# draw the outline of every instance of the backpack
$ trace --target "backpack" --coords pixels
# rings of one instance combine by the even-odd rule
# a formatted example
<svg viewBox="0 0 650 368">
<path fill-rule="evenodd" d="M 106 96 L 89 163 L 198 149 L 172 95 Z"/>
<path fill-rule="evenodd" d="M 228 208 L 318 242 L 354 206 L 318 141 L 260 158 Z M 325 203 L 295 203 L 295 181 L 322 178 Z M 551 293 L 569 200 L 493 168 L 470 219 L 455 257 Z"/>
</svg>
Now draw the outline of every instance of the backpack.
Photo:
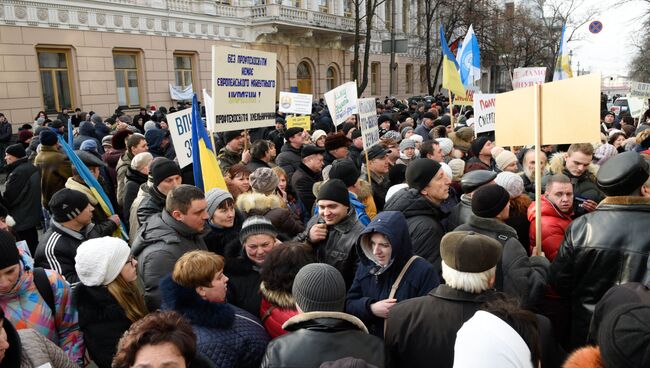
<svg viewBox="0 0 650 368">
<path fill-rule="evenodd" d="M 53 317 L 56 313 L 56 308 L 54 294 L 53 290 L 44 268 L 38 267 L 33 268 L 33 277 L 34 283 L 39 293 L 46 303 L 52 312 Z"/>
</svg>

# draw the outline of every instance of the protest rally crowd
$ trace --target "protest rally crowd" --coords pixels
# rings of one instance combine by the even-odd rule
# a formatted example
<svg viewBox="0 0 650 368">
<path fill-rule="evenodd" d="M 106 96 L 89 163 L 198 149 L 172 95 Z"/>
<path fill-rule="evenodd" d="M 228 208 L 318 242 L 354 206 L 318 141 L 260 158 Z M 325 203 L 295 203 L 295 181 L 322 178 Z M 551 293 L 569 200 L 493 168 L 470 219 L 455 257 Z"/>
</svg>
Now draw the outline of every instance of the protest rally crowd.
<svg viewBox="0 0 650 368">
<path fill-rule="evenodd" d="M 645 232 L 650 221 L 650 109 L 637 121 L 627 114 L 602 111 L 601 141 L 537 147 L 499 147 L 493 132 L 475 137 L 473 110 L 452 105 L 440 95 L 402 101 L 392 98 L 376 101 L 380 141 L 364 151 L 362 133 L 355 114 L 336 127 L 323 100 L 312 103 L 311 130 L 286 126 L 284 113 L 276 112 L 275 126 L 215 134 L 219 164 L 228 188 L 204 191 L 194 185 L 192 165 L 180 168 L 169 132 L 166 107 L 146 107 L 132 117 L 117 109 L 112 117 L 65 109 L 55 117 L 42 112 L 19 130 L 16 143 L 10 122 L 0 113 L 0 147 L 6 179 L 0 203 L 0 367 L 208 367 L 650 367 L 650 239 Z M 535 201 L 541 201 L 541 251 L 536 246 Z M 114 212 L 84 174 L 86 170 L 99 183 Z M 535 198 L 535 184 L 540 181 L 543 196 Z M 542 177 L 535 177 L 535 164 L 542 166 Z"/>
</svg>

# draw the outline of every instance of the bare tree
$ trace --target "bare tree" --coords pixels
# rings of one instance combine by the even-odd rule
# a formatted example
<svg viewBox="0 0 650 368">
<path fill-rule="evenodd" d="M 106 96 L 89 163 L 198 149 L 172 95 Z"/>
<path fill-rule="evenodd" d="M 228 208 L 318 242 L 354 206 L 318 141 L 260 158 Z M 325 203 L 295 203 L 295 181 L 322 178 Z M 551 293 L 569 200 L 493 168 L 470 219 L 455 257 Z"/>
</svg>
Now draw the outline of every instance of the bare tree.
<svg viewBox="0 0 650 368">
<path fill-rule="evenodd" d="M 373 23 L 378 7 L 386 1 L 384 0 L 353 0 L 354 11 L 355 15 L 355 32 L 353 54 L 352 78 L 357 81 L 357 94 L 361 96 L 368 84 L 368 71 L 372 32 L 373 30 Z M 361 78 L 359 78 L 359 63 L 361 47 L 363 41 L 363 65 Z M 361 9 L 365 9 L 365 14 L 361 15 Z"/>
</svg>

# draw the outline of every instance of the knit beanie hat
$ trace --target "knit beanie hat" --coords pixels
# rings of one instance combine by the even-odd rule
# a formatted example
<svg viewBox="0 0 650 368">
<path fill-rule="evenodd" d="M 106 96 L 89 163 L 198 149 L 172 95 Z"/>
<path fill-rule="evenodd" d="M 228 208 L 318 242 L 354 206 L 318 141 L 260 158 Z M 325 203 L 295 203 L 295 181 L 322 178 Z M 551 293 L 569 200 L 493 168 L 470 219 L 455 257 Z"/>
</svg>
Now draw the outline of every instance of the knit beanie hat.
<svg viewBox="0 0 650 368">
<path fill-rule="evenodd" d="M 505 149 L 502 147 L 498 146 L 494 146 L 491 150 L 490 152 L 492 156 L 492 157 L 496 159 L 499 154 L 503 152 Z"/>
<path fill-rule="evenodd" d="M 480 188 L 473 192 L 471 203 L 473 212 L 476 216 L 486 218 L 495 218 L 506 206 L 510 199 L 509 193 L 501 186 L 494 184 L 490 184 Z"/>
<path fill-rule="evenodd" d="M 415 129 L 411 128 L 413 127 L 407 126 L 403 128 L 402 127 L 401 132 L 402 138 L 405 138 L 405 136 L 409 131 L 413 131 Z"/>
<path fill-rule="evenodd" d="M 260 167 L 251 173 L 249 178 L 251 187 L 254 191 L 262 194 L 269 195 L 273 193 L 277 187 L 279 183 L 279 179 L 277 175 L 271 168 L 265 167 Z"/>
<path fill-rule="evenodd" d="M 151 163 L 150 174 L 154 187 L 156 187 L 163 181 L 167 178 L 174 175 L 181 175 L 181 171 L 179 166 L 173 161 L 163 157 L 159 157 Z"/>
<path fill-rule="evenodd" d="M 315 145 L 315 143 L 319 138 L 327 135 L 327 133 L 323 130 L 318 129 L 312 133 L 311 138 L 312 141 Z"/>
<path fill-rule="evenodd" d="M 453 179 L 456 180 L 460 180 L 464 173 L 465 163 L 465 161 L 461 159 L 451 159 L 448 164 L 451 169 L 452 169 Z"/>
<path fill-rule="evenodd" d="M 492 156 L 495 157 L 496 164 L 499 170 L 504 171 L 506 167 L 507 167 L 513 163 L 516 163 L 517 161 L 515 154 L 510 151 L 504 150 L 496 156 Z"/>
<path fill-rule="evenodd" d="M 53 131 L 50 129 L 46 129 L 42 131 L 41 131 L 39 135 L 39 140 L 42 145 L 47 146 L 54 146 L 58 141 L 57 134 Z"/>
<path fill-rule="evenodd" d="M 394 185 L 404 183 L 406 179 L 406 175 L 407 165 L 401 164 L 397 164 L 392 166 L 389 170 L 389 179 L 390 183 Z"/>
<path fill-rule="evenodd" d="M 218 188 L 213 188 L 206 193 L 207 209 L 208 213 L 211 219 L 212 217 L 219 206 L 222 202 L 228 199 L 233 199 L 233 196 L 228 192 Z"/>
<path fill-rule="evenodd" d="M 449 165 L 443 162 L 441 163 L 440 164 L 441 168 L 449 178 L 449 179 L 453 179 L 453 173 Z"/>
<path fill-rule="evenodd" d="M 18 133 L 18 141 L 21 142 L 25 142 L 34 136 L 33 132 L 29 130 L 23 130 Z"/>
<path fill-rule="evenodd" d="M 359 169 L 356 166 L 350 159 L 338 159 L 333 162 L 330 169 L 329 174 L 329 179 L 341 179 L 347 187 L 355 185 L 360 175 Z"/>
<path fill-rule="evenodd" d="M 250 236 L 264 234 L 269 235 L 273 237 L 277 237 L 277 229 L 273 225 L 270 220 L 262 216 L 252 216 L 245 220 L 239 233 L 239 238 L 242 246 Z"/>
<path fill-rule="evenodd" d="M 598 340 L 601 353 L 601 358 L 604 363 L 605 367 L 627 368 L 638 367 L 650 367 L 650 306 L 642 303 L 632 303 L 618 306 L 606 315 L 598 331 Z"/>
<path fill-rule="evenodd" d="M 331 265 L 323 263 L 311 263 L 302 267 L 295 277 L 292 288 L 292 294 L 296 303 L 304 313 L 319 311 L 338 312 L 342 312 L 345 306 L 346 288 L 344 280 L 340 272 Z"/>
<path fill-rule="evenodd" d="M 95 124 L 102 124 L 103 122 L 103 120 L 101 116 L 97 114 L 93 114 L 91 117 L 91 122 L 93 122 Z"/>
<path fill-rule="evenodd" d="M 227 144 L 234 139 L 239 137 L 240 136 L 241 136 L 242 131 L 240 130 L 236 130 L 232 131 L 227 131 L 223 133 L 223 136 L 225 144 Z"/>
<path fill-rule="evenodd" d="M 21 158 L 26 157 L 26 153 L 25 149 L 21 143 L 17 143 L 12 145 L 11 145 L 6 148 L 5 153 L 15 157 L 17 158 Z"/>
<path fill-rule="evenodd" d="M 75 269 L 82 284 L 86 286 L 94 286 L 107 285 L 116 279 L 127 262 L 130 255 L 130 249 L 127 243 L 121 239 L 113 237 L 105 236 L 106 237 L 90 239 L 84 242 L 77 248 L 75 259 Z"/>
<path fill-rule="evenodd" d="M 484 136 L 476 138 L 472 143 L 471 146 L 472 153 L 476 156 L 478 156 L 480 152 L 485 145 L 489 139 Z"/>
<path fill-rule="evenodd" d="M 413 140 L 409 139 L 405 139 L 401 141 L 399 147 L 400 152 L 402 152 L 407 149 L 410 148 L 415 148 L 415 143 Z"/>
<path fill-rule="evenodd" d="M 79 216 L 84 209 L 88 206 L 89 202 L 88 197 L 82 192 L 66 188 L 63 188 L 55 193 L 49 201 L 49 206 L 53 219 L 58 222 L 67 222 Z"/>
<path fill-rule="evenodd" d="M 331 179 L 326 182 L 322 184 L 318 193 L 317 201 L 322 200 L 330 200 L 344 205 L 345 206 L 350 207 L 349 196 L 347 187 L 344 182 L 340 179 Z"/>
<path fill-rule="evenodd" d="M 16 245 L 16 240 L 8 231 L 0 230 L 0 270 L 18 264 L 20 257 L 18 249 Z"/>
<path fill-rule="evenodd" d="M 524 189 L 524 184 L 523 179 L 521 176 L 511 172 L 501 172 L 496 176 L 495 181 L 496 184 L 504 188 L 509 194 L 511 198 L 515 198 L 519 196 L 523 193 Z"/>
<path fill-rule="evenodd" d="M 285 132 L 285 137 L 287 140 L 293 136 L 297 134 L 301 133 L 305 130 L 303 129 L 305 128 L 294 127 L 287 129 Z"/>
<path fill-rule="evenodd" d="M 112 144 L 112 140 L 113 136 L 112 135 L 108 135 L 103 137 L 101 143 L 103 147 L 113 147 Z"/>
<path fill-rule="evenodd" d="M 151 153 L 147 152 L 141 152 L 134 156 L 131 162 L 130 167 L 134 170 L 140 170 L 145 167 L 149 165 L 153 159 L 153 155 Z"/>
<path fill-rule="evenodd" d="M 156 124 L 154 121 L 150 120 L 144 124 L 144 129 L 145 133 L 150 130 L 157 129 Z"/>
<path fill-rule="evenodd" d="M 406 168 L 406 180 L 410 188 L 416 189 L 419 191 L 426 187 L 434 176 L 436 175 L 441 166 L 438 162 L 427 158 L 422 158 L 414 161 Z"/>
<path fill-rule="evenodd" d="M 356 129 L 352 132 L 351 137 L 351 139 L 354 140 L 362 136 L 362 133 L 360 129 Z"/>
<path fill-rule="evenodd" d="M 452 151 L 454 147 L 453 142 L 451 139 L 447 138 L 437 138 L 436 140 L 440 146 L 443 154 L 443 156 L 445 156 L 449 155 Z"/>
</svg>

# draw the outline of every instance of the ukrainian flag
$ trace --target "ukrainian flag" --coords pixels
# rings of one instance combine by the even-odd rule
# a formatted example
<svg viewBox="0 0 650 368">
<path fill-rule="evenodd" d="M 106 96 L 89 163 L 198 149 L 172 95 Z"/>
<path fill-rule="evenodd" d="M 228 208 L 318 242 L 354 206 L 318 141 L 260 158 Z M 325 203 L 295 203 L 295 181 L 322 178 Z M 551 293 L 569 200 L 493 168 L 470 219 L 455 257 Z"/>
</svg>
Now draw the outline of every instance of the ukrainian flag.
<svg viewBox="0 0 650 368">
<path fill-rule="evenodd" d="M 566 25 L 564 25 L 562 31 L 559 50 L 556 62 L 553 79 L 554 81 L 566 79 L 573 77 L 571 68 L 571 64 L 569 51 L 565 44 L 568 42 L 568 37 L 566 33 Z"/>
<path fill-rule="evenodd" d="M 115 212 L 111 203 L 103 189 L 99 183 L 87 167 L 76 154 L 70 145 L 65 140 L 62 135 L 57 135 L 61 147 L 77 170 L 77 171 L 97 200 L 101 208 L 108 217 L 116 213 Z M 121 225 L 114 234 L 115 237 L 121 237 L 123 240 L 128 241 L 128 236 L 123 224 L 122 222 Z"/>
<path fill-rule="evenodd" d="M 453 54 L 449 48 L 444 33 L 444 29 L 442 25 L 440 27 L 440 36 L 442 52 L 442 65 L 443 69 L 442 78 L 442 87 L 452 92 L 457 95 L 465 96 L 465 89 L 462 83 L 458 64 Z"/>
<path fill-rule="evenodd" d="M 191 128 L 192 126 L 192 148 L 193 170 L 195 185 L 206 192 L 214 188 L 218 188 L 224 190 L 228 190 L 217 160 L 211 141 L 202 121 L 196 95 L 195 93 L 193 97 Z"/>
</svg>

